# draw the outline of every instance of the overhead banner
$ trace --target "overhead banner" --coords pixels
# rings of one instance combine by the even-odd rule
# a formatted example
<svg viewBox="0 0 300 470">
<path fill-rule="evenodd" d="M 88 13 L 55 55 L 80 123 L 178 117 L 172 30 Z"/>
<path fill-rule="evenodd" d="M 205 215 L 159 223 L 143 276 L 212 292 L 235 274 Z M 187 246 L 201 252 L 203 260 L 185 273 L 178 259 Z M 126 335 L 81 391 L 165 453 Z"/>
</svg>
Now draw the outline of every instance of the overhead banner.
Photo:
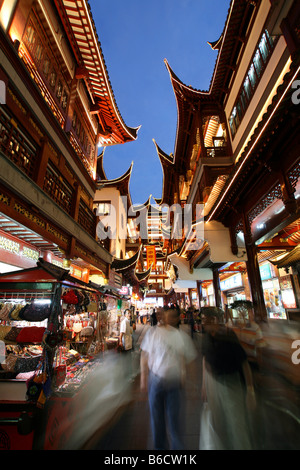
<svg viewBox="0 0 300 470">
<path fill-rule="evenodd" d="M 147 269 L 149 269 L 152 263 L 152 269 L 155 270 L 156 268 L 156 253 L 155 246 L 146 246 L 147 264 Z"/>
</svg>

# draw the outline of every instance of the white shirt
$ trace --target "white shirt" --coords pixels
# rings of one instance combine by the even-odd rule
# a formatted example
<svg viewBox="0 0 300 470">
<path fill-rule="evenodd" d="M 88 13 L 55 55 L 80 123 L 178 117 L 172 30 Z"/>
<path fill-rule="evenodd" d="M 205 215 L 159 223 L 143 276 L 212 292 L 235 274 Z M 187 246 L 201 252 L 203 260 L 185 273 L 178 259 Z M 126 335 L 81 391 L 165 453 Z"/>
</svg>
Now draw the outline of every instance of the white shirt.
<svg viewBox="0 0 300 470">
<path fill-rule="evenodd" d="M 188 335 L 182 331 L 172 327 L 155 326 L 147 331 L 141 345 L 141 349 L 148 353 L 148 366 L 150 371 L 159 377 L 170 380 L 177 380 L 181 378 L 187 364 L 196 358 L 197 353 L 192 341 Z"/>
<path fill-rule="evenodd" d="M 120 333 L 123 333 L 124 335 L 124 340 L 123 344 L 126 351 L 127 350 L 132 349 L 132 337 L 131 332 L 130 321 L 125 317 L 124 317 L 120 325 Z"/>
</svg>

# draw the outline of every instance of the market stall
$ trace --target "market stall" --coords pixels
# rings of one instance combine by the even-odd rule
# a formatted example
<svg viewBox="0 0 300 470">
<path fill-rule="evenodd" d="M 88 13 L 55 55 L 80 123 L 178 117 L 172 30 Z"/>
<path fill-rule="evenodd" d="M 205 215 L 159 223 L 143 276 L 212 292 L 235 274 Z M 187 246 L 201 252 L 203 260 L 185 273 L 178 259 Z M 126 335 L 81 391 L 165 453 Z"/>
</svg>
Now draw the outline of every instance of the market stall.
<svg viewBox="0 0 300 470">
<path fill-rule="evenodd" d="M 110 315 L 105 294 L 94 285 L 81 282 L 71 277 L 67 271 L 50 264 L 40 259 L 35 268 L 0 275 L 0 356 L 1 361 L 0 378 L 0 449 L 59 448 L 65 436 L 61 436 L 58 424 L 64 416 L 67 417 L 75 402 L 84 404 L 73 399 L 78 395 L 90 372 L 101 366 L 108 341 L 114 327 L 109 321 Z"/>
</svg>

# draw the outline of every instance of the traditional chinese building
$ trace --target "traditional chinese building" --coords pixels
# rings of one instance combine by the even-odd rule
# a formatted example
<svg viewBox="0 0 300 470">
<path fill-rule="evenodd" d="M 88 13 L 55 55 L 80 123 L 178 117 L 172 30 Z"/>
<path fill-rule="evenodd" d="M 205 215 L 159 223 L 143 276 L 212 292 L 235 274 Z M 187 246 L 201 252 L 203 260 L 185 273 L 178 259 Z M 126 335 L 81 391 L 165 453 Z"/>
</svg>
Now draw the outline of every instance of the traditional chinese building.
<svg viewBox="0 0 300 470">
<path fill-rule="evenodd" d="M 179 240 L 171 240 L 168 259 L 178 268 L 180 280 L 196 281 L 200 305 L 204 301 L 219 306 L 230 303 L 233 292 L 253 301 L 256 319 L 299 317 L 300 298 L 299 293 L 299 274 L 297 270 L 297 250 L 293 255 L 292 268 L 287 263 L 288 272 L 277 269 L 279 257 L 286 255 L 299 244 L 299 115 L 296 84 L 299 77 L 299 1 L 252 1 L 232 0 L 222 35 L 211 46 L 218 54 L 209 90 L 204 92 L 185 85 L 167 65 L 178 108 L 178 122 L 174 154 L 169 156 L 157 148 L 164 170 L 163 201 L 169 204 L 179 203 L 183 209 L 188 204 L 193 208 L 193 221 L 191 231 Z M 197 231 L 201 225 L 203 232 L 201 236 Z"/>
<path fill-rule="evenodd" d="M 0 69 L 1 91 L 0 122 L 0 262 L 13 267 L 31 267 L 40 256 L 54 263 L 75 266 L 77 274 L 87 280 L 90 269 L 99 270 L 104 276 L 108 275 L 112 256 L 103 245 L 96 241 L 96 215 L 92 209 L 97 188 L 96 179 L 98 146 L 105 147 L 136 140 L 138 129 L 129 128 L 123 120 L 116 103 L 88 1 L 40 0 L 19 1 L 1 0 L 0 5 Z"/>
</svg>

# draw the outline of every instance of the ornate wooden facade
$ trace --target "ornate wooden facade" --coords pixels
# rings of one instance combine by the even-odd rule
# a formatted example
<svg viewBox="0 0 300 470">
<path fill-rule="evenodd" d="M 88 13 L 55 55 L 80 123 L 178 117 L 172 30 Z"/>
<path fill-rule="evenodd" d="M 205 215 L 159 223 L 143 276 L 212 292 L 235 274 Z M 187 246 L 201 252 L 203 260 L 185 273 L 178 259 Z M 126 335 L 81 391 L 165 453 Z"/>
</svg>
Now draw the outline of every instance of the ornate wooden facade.
<svg viewBox="0 0 300 470">
<path fill-rule="evenodd" d="M 137 139 L 137 129 L 132 129 L 124 123 L 116 103 L 88 2 L 84 1 L 77 2 L 37 0 L 9 2 L 1 0 L 0 5 L 0 40 L 1 46 L 0 79 L 6 91 L 0 107 L 0 157 L 2 170 L 0 176 L 0 214 L 12 223 L 1 224 L 1 229 L 10 232 L 10 227 L 18 226 L 18 235 L 28 243 L 31 239 L 41 254 L 48 250 L 60 258 L 65 258 L 85 267 L 97 268 L 107 275 L 112 256 L 96 240 L 96 217 L 93 211 L 93 202 L 96 189 L 97 145 L 106 146 L 127 142 Z"/>
<path fill-rule="evenodd" d="M 299 77 L 299 19 L 299 2 L 259 0 L 254 2 L 238 0 L 232 0 L 223 33 L 211 46 L 219 51 L 209 91 L 204 92 L 183 84 L 167 65 L 178 106 L 178 122 L 174 156 L 166 156 L 159 148 L 158 155 L 164 162 L 164 188 L 162 200 L 171 204 L 177 201 L 180 205 L 204 203 L 204 232 L 212 224 L 219 224 L 230 231 L 230 252 L 238 257 L 247 256 L 244 265 L 248 275 L 251 298 L 254 304 L 256 320 L 267 320 L 267 315 L 259 267 L 260 259 L 272 259 L 300 242 L 289 240 L 284 235 L 290 226 L 299 219 L 299 110 L 297 106 L 297 81 Z M 227 263 L 214 263 L 211 243 L 203 242 L 198 249 L 189 250 L 188 242 L 184 239 L 169 246 L 169 254 L 175 249 L 189 261 L 190 269 L 209 267 L 212 271 L 216 305 L 221 303 L 219 269 Z M 297 272 L 294 276 L 296 302 L 299 309 L 300 303 Z M 242 235 L 243 242 L 239 245 L 237 234 Z M 170 186 L 172 174 L 178 175 Z M 198 216 L 194 211 L 194 221 Z"/>
</svg>

